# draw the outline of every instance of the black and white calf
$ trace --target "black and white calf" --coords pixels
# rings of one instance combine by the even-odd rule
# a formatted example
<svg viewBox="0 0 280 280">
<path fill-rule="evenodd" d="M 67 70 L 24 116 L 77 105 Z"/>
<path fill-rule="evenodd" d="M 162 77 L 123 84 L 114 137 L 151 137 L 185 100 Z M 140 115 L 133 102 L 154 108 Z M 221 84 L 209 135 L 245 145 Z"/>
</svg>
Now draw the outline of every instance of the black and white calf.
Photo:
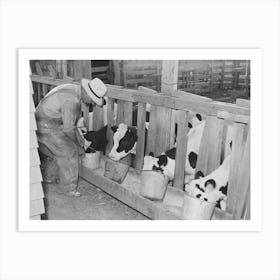
<svg viewBox="0 0 280 280">
<path fill-rule="evenodd" d="M 190 184 L 185 184 L 185 190 L 188 194 L 192 196 L 209 202 L 216 203 L 219 208 L 225 210 L 226 206 L 227 194 L 228 181 L 229 175 L 231 154 L 229 154 L 224 160 L 222 164 L 215 170 L 208 175 L 204 177 L 204 175 L 199 171 L 197 172 L 196 177 Z"/>
<path fill-rule="evenodd" d="M 202 136 L 205 124 L 205 121 L 201 121 L 189 130 L 188 137 L 188 141 L 186 154 L 185 175 L 185 183 L 190 182 L 194 177 L 195 170 Z M 169 177 L 170 181 L 174 179 L 175 165 L 175 161 L 176 147 L 175 147 L 167 151 L 156 157 L 151 153 L 147 156 L 144 157 L 144 163 L 143 170 L 158 170 L 162 171 L 165 175 Z"/>
<path fill-rule="evenodd" d="M 137 136 L 137 128 L 132 126 L 128 126 L 123 123 L 121 123 L 117 126 L 110 127 L 114 133 L 113 138 L 113 146 L 109 154 L 108 153 L 108 157 L 115 161 L 118 161 L 126 156 L 131 153 L 135 153 L 136 151 L 136 146 L 138 137 Z"/>
</svg>

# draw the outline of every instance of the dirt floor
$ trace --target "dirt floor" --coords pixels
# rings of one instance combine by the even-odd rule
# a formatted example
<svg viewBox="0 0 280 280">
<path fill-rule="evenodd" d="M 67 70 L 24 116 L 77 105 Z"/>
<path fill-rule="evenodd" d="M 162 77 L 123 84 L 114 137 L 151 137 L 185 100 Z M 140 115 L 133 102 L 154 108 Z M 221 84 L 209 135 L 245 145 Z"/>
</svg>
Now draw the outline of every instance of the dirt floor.
<svg viewBox="0 0 280 280">
<path fill-rule="evenodd" d="M 53 184 L 44 184 L 46 214 L 44 219 L 55 220 L 123 220 L 144 220 L 148 218 L 119 201 L 108 195 L 98 188 L 81 179 L 79 185 L 79 191 L 82 195 L 79 197 L 72 197 L 61 192 L 57 186 Z"/>
</svg>

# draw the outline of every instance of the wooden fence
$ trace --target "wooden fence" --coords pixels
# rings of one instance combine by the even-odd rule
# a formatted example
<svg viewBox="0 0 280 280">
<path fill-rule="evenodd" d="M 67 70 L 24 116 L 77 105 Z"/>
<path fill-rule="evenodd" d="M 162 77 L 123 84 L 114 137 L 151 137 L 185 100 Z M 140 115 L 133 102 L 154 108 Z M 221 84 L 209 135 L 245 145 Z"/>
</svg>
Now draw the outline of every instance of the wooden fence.
<svg viewBox="0 0 280 280">
<path fill-rule="evenodd" d="M 191 112 L 196 112 L 206 116 L 206 123 L 201 143 L 197 166 L 197 170 L 202 170 L 204 174 L 208 174 L 219 166 L 224 157 L 225 139 L 229 125 L 233 125 L 234 133 L 228 191 L 227 210 L 223 211 L 216 209 L 214 219 L 250 219 L 250 213 L 250 109 L 247 101 L 238 100 L 237 104 L 228 104 L 207 99 L 186 92 L 183 98 L 179 91 L 175 92 L 173 96 L 152 93 L 142 89 L 127 89 L 110 85 L 107 85 L 108 107 L 107 111 L 108 127 L 107 135 L 109 140 L 108 151 L 112 145 L 112 133 L 109 125 L 114 125 L 113 108 L 114 103 L 118 103 L 117 124 L 123 122 L 128 125 L 132 125 L 132 104 L 137 104 L 137 117 L 138 139 L 136 153 L 136 169 L 140 170 L 143 164 L 145 139 L 145 127 L 146 103 L 165 110 L 177 111 L 177 122 L 178 126 L 176 158 L 175 163 L 175 176 L 174 187 L 179 190 L 183 188 L 187 138 L 187 123 Z M 165 205 L 146 200 L 139 195 L 139 191 L 131 190 L 104 177 L 102 172 L 96 173 L 83 167 L 81 173 L 84 178 L 150 218 L 160 219 L 179 218 L 168 210 Z M 156 151 L 156 147 L 163 147 L 153 135 L 161 132 L 156 130 L 158 126 L 153 126 L 153 118 L 150 118 L 150 128 L 148 132 L 148 147 L 146 152 Z M 66 79 L 56 79 L 34 75 L 31 78 L 33 82 L 45 86 L 56 86 L 70 81 Z M 170 129 L 174 140 L 175 128 L 174 123 L 166 124 Z M 173 146 L 175 142 L 170 141 L 165 147 L 169 148 Z M 176 123 L 176 118 L 171 120 Z"/>
<path fill-rule="evenodd" d="M 249 97 L 250 88 L 250 61 L 234 60 L 204 60 L 200 61 L 196 60 L 181 60 L 179 64 L 178 81 L 178 88 L 193 93 L 207 93 L 221 89 L 243 89 Z M 115 84 L 130 88 L 136 88 L 139 86 L 145 86 L 160 91 L 161 79 L 161 61 L 151 60 L 124 60 L 114 62 Z"/>
</svg>

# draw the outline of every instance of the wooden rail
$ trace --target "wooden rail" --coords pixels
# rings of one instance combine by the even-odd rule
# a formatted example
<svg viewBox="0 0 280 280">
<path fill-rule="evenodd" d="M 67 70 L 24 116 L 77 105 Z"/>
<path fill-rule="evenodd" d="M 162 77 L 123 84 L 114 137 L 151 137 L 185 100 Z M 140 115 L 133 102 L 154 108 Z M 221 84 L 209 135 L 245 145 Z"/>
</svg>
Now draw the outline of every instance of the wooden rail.
<svg viewBox="0 0 280 280">
<path fill-rule="evenodd" d="M 230 113 L 250 116 L 250 109 L 235 105 L 236 104 L 228 104 L 220 102 L 212 101 L 211 103 L 201 102 L 196 100 L 192 100 L 187 98 L 183 99 L 172 96 L 168 96 L 157 94 L 152 94 L 146 91 L 142 90 L 125 89 L 110 85 L 106 85 L 108 89 L 107 94 L 108 97 L 130 102 L 135 102 L 148 103 L 152 105 L 164 107 L 177 110 L 190 111 L 197 112 L 203 114 L 211 115 L 215 116 L 220 111 L 226 111 Z M 55 79 L 48 77 L 44 77 L 36 75 L 32 75 L 30 79 L 34 82 L 56 86 L 65 83 L 69 83 L 80 84 L 80 82 L 68 80 L 59 79 Z"/>
</svg>

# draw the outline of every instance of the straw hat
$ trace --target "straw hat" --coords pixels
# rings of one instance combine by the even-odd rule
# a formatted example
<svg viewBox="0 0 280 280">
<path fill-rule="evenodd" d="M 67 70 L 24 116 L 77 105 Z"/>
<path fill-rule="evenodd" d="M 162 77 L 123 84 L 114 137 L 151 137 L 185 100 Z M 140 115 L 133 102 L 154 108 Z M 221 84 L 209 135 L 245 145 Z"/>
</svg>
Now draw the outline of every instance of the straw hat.
<svg viewBox="0 0 280 280">
<path fill-rule="evenodd" d="M 102 106 L 103 104 L 103 98 L 107 90 L 107 89 L 104 83 L 98 78 L 94 78 L 93 80 L 83 79 L 82 78 L 81 83 L 87 94 L 97 105 Z"/>
</svg>

